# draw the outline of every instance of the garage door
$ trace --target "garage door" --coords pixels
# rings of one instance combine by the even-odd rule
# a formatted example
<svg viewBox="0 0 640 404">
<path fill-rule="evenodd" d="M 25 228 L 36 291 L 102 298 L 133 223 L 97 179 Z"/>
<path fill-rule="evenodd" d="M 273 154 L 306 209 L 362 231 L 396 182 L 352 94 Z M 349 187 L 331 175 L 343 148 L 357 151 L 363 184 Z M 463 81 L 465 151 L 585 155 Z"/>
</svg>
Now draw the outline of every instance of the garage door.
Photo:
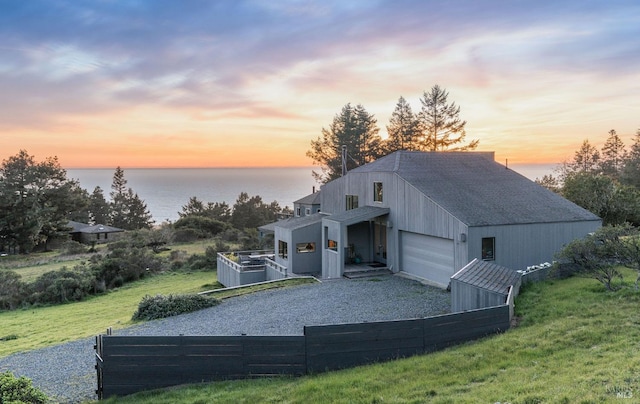
<svg viewBox="0 0 640 404">
<path fill-rule="evenodd" d="M 454 274 L 454 247 L 453 240 L 429 236 L 408 232 L 401 232 L 401 270 L 410 274 L 444 286 L 448 286 L 450 277 Z"/>
</svg>

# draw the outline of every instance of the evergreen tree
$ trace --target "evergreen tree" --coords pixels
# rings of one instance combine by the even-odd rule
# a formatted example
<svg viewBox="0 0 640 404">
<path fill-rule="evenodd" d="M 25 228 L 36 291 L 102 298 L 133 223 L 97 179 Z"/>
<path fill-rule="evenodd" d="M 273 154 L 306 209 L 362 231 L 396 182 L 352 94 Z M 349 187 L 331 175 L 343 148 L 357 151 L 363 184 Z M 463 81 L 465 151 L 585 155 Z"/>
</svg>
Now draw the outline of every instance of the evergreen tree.
<svg viewBox="0 0 640 404">
<path fill-rule="evenodd" d="M 626 153 L 624 148 L 624 144 L 614 129 L 609 131 L 609 135 L 601 151 L 600 169 L 602 173 L 616 179 L 620 178 L 626 156 Z"/>
<path fill-rule="evenodd" d="M 388 138 L 385 147 L 387 154 L 399 150 L 420 150 L 420 141 L 419 139 L 420 133 L 418 120 L 407 101 L 401 96 L 398 101 L 389 121 L 387 128 Z"/>
<path fill-rule="evenodd" d="M 625 157 L 624 165 L 621 176 L 621 180 L 624 184 L 636 187 L 636 188 L 640 189 L 640 129 L 638 129 L 634 137 L 634 141 L 630 148 L 629 153 Z"/>
<path fill-rule="evenodd" d="M 127 190 L 126 186 L 127 182 L 124 175 L 124 170 L 118 166 L 115 170 L 111 187 L 112 191 L 110 193 L 111 201 L 110 208 L 111 206 L 110 225 L 120 228 L 125 229 L 128 227 L 127 222 L 127 217 L 128 213 L 127 208 Z"/>
<path fill-rule="evenodd" d="M 151 227 L 153 221 L 146 205 L 132 189 L 126 187 L 127 181 L 124 175 L 124 171 L 118 166 L 114 172 L 111 195 L 111 206 L 110 225 L 127 230 L 133 230 L 147 228 Z"/>
<path fill-rule="evenodd" d="M 600 153 L 588 140 L 584 140 L 579 150 L 575 152 L 573 160 L 569 162 L 565 162 L 560 169 L 560 176 L 562 181 L 566 181 L 567 178 L 576 173 L 590 173 L 594 174 L 599 171 L 600 163 Z"/>
<path fill-rule="evenodd" d="M 231 223 L 235 228 L 240 230 L 251 229 L 255 229 L 260 226 L 277 220 L 278 214 L 282 211 L 278 203 L 274 201 L 270 204 L 263 203 L 261 196 L 256 196 L 250 197 L 246 192 L 242 192 L 238 197 L 233 207 L 233 211 L 231 217 Z"/>
<path fill-rule="evenodd" d="M 321 167 L 321 173 L 313 172 L 313 176 L 318 182 L 325 183 L 341 176 L 342 172 L 342 145 L 346 146 L 347 155 L 346 168 L 350 169 L 374 160 L 382 155 L 382 141 L 378 134 L 377 122 L 373 115 L 369 114 L 361 104 L 356 107 L 346 104 L 342 109 L 340 113 L 336 115 L 328 129 L 323 128 L 321 136 L 311 142 L 311 149 L 305 154 Z"/>
<path fill-rule="evenodd" d="M 39 163 L 23 149 L 18 154 L 5 160 L 0 167 L 0 248 L 5 246 L 22 253 L 28 253 L 38 244 L 47 242 L 50 237 L 64 233 L 67 229 L 67 222 L 70 214 L 83 205 L 82 196 L 77 181 L 67 179 L 65 170 L 61 168 L 57 158 L 48 158 Z"/>
<path fill-rule="evenodd" d="M 473 140 L 469 144 L 462 146 L 456 146 L 464 141 L 466 134 L 465 129 L 466 121 L 459 119 L 460 107 L 452 103 L 447 102 L 448 92 L 436 85 L 428 93 L 425 91 L 420 101 L 422 105 L 421 111 L 418 115 L 422 137 L 421 149 L 428 151 L 442 151 L 449 150 L 453 151 L 472 150 L 476 148 L 479 142 L 478 140 Z"/>
<path fill-rule="evenodd" d="M 128 188 L 127 193 L 127 227 L 123 228 L 132 230 L 143 229 L 151 229 L 153 222 L 152 217 L 144 201 L 139 198 L 138 194 L 133 192 L 132 188 Z"/>
<path fill-rule="evenodd" d="M 90 224 L 105 224 L 110 223 L 110 208 L 109 204 L 106 200 L 104 193 L 101 187 L 96 186 L 93 191 L 89 199 Z"/>
<path fill-rule="evenodd" d="M 200 216 L 207 217 L 225 222 L 229 221 L 231 217 L 231 209 L 225 201 L 221 203 L 217 202 L 213 203 L 209 201 L 205 206 L 205 203 L 196 197 L 191 197 L 187 205 L 182 207 L 182 212 L 178 213 L 181 219 L 190 216 Z"/>
</svg>

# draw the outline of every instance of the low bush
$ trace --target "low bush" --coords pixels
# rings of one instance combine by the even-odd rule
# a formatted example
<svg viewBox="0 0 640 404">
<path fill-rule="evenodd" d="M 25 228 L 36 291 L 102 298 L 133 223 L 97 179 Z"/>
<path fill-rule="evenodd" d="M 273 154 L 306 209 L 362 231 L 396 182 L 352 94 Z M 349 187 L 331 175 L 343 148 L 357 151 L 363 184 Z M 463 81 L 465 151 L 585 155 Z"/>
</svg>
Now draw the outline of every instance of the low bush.
<svg viewBox="0 0 640 404">
<path fill-rule="evenodd" d="M 174 239 L 176 242 L 183 243 L 193 242 L 199 239 L 203 239 L 207 237 L 207 233 L 201 230 L 190 228 L 182 228 L 180 229 L 176 229 L 174 235 Z"/>
<path fill-rule="evenodd" d="M 8 270 L 0 269 L 0 285 L 3 285 L 0 289 L 0 310 L 13 310 L 22 304 L 26 291 L 27 286 L 21 279 L 21 275 L 14 271 Z"/>
<path fill-rule="evenodd" d="M 82 254 L 87 252 L 87 247 L 79 242 L 71 240 L 67 240 L 61 247 L 61 255 L 71 255 Z"/>
<path fill-rule="evenodd" d="M 168 295 L 144 296 L 131 320 L 150 320 L 168 317 L 181 314 L 192 312 L 206 308 L 212 307 L 218 304 L 218 300 L 195 294 L 187 294 L 183 295 Z"/>
<path fill-rule="evenodd" d="M 96 280 L 94 275 L 90 269 L 84 266 L 76 266 L 72 271 L 64 267 L 59 270 L 46 272 L 37 278 L 33 283 L 28 285 L 29 295 L 28 301 L 32 304 L 57 304 L 72 301 L 79 301 L 95 292 Z"/>
<path fill-rule="evenodd" d="M 174 227 L 176 230 L 187 229 L 192 229 L 204 235 L 204 237 L 209 237 L 217 235 L 229 228 L 229 224 L 209 217 L 194 215 L 189 215 L 178 220 L 174 223 Z"/>
<path fill-rule="evenodd" d="M 148 273 L 156 273 L 165 269 L 163 260 L 147 249 L 143 248 L 131 248 L 127 249 L 118 249 L 114 250 L 99 262 L 95 265 L 96 278 L 106 284 L 108 288 L 117 287 L 124 283 L 135 281 L 145 277 Z"/>
<path fill-rule="evenodd" d="M 17 378 L 9 371 L 0 373 L 0 403 L 12 403 L 17 404 L 21 403 L 38 404 L 43 404 L 48 402 L 48 399 L 45 393 L 33 386 L 31 379 L 24 377 Z"/>
<path fill-rule="evenodd" d="M 215 247 L 209 246 L 206 249 L 204 254 L 194 254 L 189 257 L 186 262 L 186 267 L 192 270 L 211 270 L 217 268 L 217 252 Z"/>
</svg>

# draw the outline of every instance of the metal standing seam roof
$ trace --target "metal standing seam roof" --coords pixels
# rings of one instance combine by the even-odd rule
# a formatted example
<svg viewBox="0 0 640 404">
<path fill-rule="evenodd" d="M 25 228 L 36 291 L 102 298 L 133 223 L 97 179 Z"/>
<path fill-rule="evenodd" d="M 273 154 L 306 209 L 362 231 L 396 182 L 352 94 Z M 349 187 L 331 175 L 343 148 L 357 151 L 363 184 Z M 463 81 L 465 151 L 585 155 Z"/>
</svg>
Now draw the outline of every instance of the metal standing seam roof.
<svg viewBox="0 0 640 404">
<path fill-rule="evenodd" d="M 463 283 L 493 292 L 503 294 L 508 294 L 509 287 L 518 283 L 521 279 L 521 274 L 516 271 L 510 269 L 493 263 L 488 261 L 483 261 L 476 258 L 451 277 L 451 280 L 455 280 Z"/>
<path fill-rule="evenodd" d="M 494 161 L 494 152 L 420 152 L 398 151 L 363 166 L 353 169 L 350 173 L 394 172 L 404 180 L 468 226 L 475 226 L 567 222 L 586 221 L 600 221 L 599 217 L 577 205 L 539 185 L 516 172 Z"/>
</svg>

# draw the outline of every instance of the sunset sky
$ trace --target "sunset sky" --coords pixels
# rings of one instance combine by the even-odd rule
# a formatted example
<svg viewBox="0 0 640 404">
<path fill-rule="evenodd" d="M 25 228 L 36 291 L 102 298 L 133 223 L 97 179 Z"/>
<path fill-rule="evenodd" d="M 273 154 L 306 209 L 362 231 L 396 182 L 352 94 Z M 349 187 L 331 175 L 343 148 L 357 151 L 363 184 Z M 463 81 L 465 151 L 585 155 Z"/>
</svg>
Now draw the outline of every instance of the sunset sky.
<svg viewBox="0 0 640 404">
<path fill-rule="evenodd" d="M 467 139 L 480 139 L 479 150 L 496 152 L 496 161 L 515 163 L 558 163 L 571 158 L 585 138 L 600 148 L 611 129 L 615 129 L 628 146 L 640 124 L 640 2 L 636 0 L 508 1 L 437 1 L 421 0 L 301 1 L 79 0 L 0 0 L 0 161 L 25 149 L 38 160 L 57 155 L 63 167 L 211 167 L 234 166 L 310 166 L 313 162 L 305 156 L 312 139 L 316 139 L 346 103 L 361 104 L 378 119 L 381 136 L 386 137 L 386 126 L 400 95 L 406 98 L 417 113 L 423 92 L 438 83 L 461 109 L 460 117 L 467 121 Z"/>
</svg>

